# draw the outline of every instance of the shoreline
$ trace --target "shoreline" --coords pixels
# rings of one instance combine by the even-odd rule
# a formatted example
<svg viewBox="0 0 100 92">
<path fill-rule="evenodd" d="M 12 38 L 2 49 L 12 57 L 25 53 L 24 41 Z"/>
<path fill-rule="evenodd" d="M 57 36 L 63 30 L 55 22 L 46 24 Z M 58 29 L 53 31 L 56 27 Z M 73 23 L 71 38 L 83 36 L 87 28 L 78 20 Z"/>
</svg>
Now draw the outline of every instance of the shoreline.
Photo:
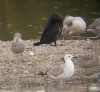
<svg viewBox="0 0 100 92">
<path fill-rule="evenodd" d="M 20 56 L 20 54 L 17 55 L 12 52 L 11 51 L 10 46 L 11 48 L 11 41 L 0 41 L 0 79 L 0 87 L 4 86 L 19 85 L 24 85 L 24 86 L 36 84 L 45 84 L 46 81 L 49 82 L 54 82 L 47 77 L 45 81 L 44 77 L 43 76 L 37 75 L 42 69 L 47 69 L 49 70 L 59 65 L 64 62 L 60 59 L 63 58 L 64 56 L 64 55 L 69 53 L 70 54 L 77 55 L 78 57 L 78 59 L 74 61 L 75 67 L 75 71 L 74 76 L 68 81 L 73 82 L 80 82 L 85 81 L 84 76 L 82 75 L 91 74 L 100 71 L 100 40 L 64 40 L 62 41 L 58 40 L 57 42 L 57 46 L 50 46 L 49 44 L 45 45 L 45 44 L 38 46 L 33 46 L 33 43 L 37 41 L 38 40 L 24 40 L 25 44 L 25 50 L 23 54 L 23 57 Z M 88 72 L 84 70 L 88 69 Z"/>
</svg>

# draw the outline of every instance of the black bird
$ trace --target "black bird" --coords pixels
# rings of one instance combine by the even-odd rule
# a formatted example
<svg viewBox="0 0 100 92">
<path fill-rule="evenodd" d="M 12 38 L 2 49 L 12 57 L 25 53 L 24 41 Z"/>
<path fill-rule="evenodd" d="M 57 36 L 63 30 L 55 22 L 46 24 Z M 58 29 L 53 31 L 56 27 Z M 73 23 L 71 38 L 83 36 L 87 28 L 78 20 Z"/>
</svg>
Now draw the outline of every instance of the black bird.
<svg viewBox="0 0 100 92">
<path fill-rule="evenodd" d="M 34 43 L 35 46 L 37 46 L 41 44 L 48 44 L 52 45 L 52 43 L 53 41 L 56 47 L 56 43 L 57 39 L 61 37 L 63 24 L 63 17 L 57 13 L 53 13 L 51 16 L 51 17 L 48 22 L 45 28 L 44 29 L 44 30 L 41 37 L 40 42 Z"/>
</svg>

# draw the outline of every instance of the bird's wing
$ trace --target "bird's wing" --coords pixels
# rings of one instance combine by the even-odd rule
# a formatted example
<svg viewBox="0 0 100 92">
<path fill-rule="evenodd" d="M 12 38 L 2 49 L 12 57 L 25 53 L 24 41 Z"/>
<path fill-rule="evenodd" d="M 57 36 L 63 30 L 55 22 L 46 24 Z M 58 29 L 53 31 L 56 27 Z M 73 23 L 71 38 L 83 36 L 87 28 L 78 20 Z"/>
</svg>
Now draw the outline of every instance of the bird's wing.
<svg viewBox="0 0 100 92">
<path fill-rule="evenodd" d="M 25 48 L 24 41 L 20 39 L 19 42 L 19 47 L 23 52 Z"/>
<path fill-rule="evenodd" d="M 52 71 L 51 75 L 55 76 L 55 77 L 59 75 L 64 72 L 64 64 L 59 67 L 54 68 Z"/>
<path fill-rule="evenodd" d="M 42 35 L 41 38 L 40 42 L 43 43 L 49 43 L 53 41 L 54 41 L 54 40 L 58 33 L 58 30 L 56 29 L 58 29 L 56 24 L 52 24 L 50 23 L 46 26 L 45 30 L 44 30 Z"/>
<path fill-rule="evenodd" d="M 17 54 L 23 52 L 25 48 L 24 43 L 25 42 L 21 39 L 18 39 L 16 42 L 15 39 L 12 43 L 12 47 L 11 48 L 13 52 Z"/>
<path fill-rule="evenodd" d="M 63 18 L 59 15 L 57 14 L 53 14 L 47 23 L 47 25 L 46 25 L 44 30 L 42 34 L 40 42 L 42 43 L 46 43 L 55 42 L 56 41 L 58 36 L 57 36 L 59 32 L 59 27 L 62 26 L 63 22 Z"/>
<path fill-rule="evenodd" d="M 94 21 L 90 24 L 88 28 L 93 28 L 94 30 L 95 27 L 100 25 L 100 18 L 96 18 L 98 19 L 94 19 L 96 20 Z"/>
</svg>

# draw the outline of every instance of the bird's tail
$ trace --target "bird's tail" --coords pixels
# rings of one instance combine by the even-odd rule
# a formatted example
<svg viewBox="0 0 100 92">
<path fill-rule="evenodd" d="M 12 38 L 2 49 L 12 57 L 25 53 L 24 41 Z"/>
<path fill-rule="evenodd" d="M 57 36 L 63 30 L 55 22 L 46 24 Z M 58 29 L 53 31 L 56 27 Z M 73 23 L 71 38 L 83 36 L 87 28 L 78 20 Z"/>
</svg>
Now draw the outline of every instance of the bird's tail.
<svg viewBox="0 0 100 92">
<path fill-rule="evenodd" d="M 46 70 L 44 71 L 40 71 L 38 75 L 48 75 L 48 77 L 54 80 L 56 80 L 56 77 L 50 74 L 49 71 L 50 70 Z"/>
<path fill-rule="evenodd" d="M 37 46 L 41 44 L 41 42 L 37 42 L 32 44 L 35 46 Z"/>
<path fill-rule="evenodd" d="M 47 75 L 47 74 L 49 70 L 48 69 L 44 70 L 46 69 L 41 69 L 38 74 L 41 75 Z"/>
</svg>

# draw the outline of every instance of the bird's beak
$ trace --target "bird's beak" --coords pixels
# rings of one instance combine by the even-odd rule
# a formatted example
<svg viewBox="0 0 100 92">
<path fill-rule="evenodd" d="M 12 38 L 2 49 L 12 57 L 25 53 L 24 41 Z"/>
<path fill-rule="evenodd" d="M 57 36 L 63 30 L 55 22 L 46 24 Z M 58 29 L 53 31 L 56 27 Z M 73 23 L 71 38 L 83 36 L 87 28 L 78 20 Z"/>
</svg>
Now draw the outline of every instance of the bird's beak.
<svg viewBox="0 0 100 92">
<path fill-rule="evenodd" d="M 78 57 L 79 56 L 74 56 L 72 59 L 72 61 L 77 61 Z"/>
<path fill-rule="evenodd" d="M 73 58 L 78 58 L 78 56 L 74 56 Z"/>
</svg>

